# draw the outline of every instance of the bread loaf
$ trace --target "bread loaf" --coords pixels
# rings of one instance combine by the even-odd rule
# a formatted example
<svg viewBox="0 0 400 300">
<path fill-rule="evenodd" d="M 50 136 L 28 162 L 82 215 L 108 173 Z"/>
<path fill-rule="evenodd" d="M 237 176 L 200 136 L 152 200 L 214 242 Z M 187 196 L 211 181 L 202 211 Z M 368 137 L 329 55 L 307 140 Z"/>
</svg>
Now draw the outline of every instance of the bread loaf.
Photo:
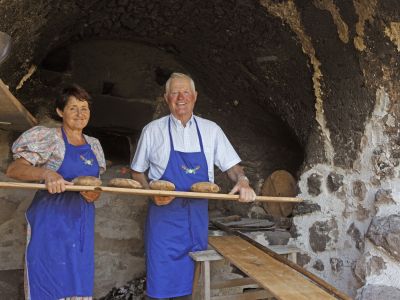
<svg viewBox="0 0 400 300">
<path fill-rule="evenodd" d="M 93 176 L 80 176 L 75 178 L 71 181 L 76 185 L 85 186 L 100 186 L 102 185 L 102 181 L 98 178 Z"/>
<path fill-rule="evenodd" d="M 114 178 L 109 181 L 108 186 L 124 188 L 140 189 L 143 188 L 143 187 L 140 182 L 137 181 L 132 179 L 122 178 Z"/>
<path fill-rule="evenodd" d="M 153 180 L 155 181 L 151 181 L 149 185 L 151 189 L 156 190 L 173 191 L 175 190 L 175 185 L 172 183 L 168 181 L 162 180 Z"/>
<path fill-rule="evenodd" d="M 193 192 L 197 192 L 214 193 L 218 193 L 220 190 L 219 186 L 214 183 L 208 182 L 200 182 L 193 184 L 191 187 L 191 191 Z"/>
</svg>

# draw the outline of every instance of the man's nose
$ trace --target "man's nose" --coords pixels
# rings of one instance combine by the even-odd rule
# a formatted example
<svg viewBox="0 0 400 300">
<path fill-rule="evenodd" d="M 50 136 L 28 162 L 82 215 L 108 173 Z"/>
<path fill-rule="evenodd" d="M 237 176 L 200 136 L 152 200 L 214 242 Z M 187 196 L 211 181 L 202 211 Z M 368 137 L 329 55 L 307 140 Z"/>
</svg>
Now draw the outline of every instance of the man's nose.
<svg viewBox="0 0 400 300">
<path fill-rule="evenodd" d="M 184 98 L 184 96 L 183 92 L 179 92 L 178 95 L 178 99 L 180 99 Z"/>
</svg>

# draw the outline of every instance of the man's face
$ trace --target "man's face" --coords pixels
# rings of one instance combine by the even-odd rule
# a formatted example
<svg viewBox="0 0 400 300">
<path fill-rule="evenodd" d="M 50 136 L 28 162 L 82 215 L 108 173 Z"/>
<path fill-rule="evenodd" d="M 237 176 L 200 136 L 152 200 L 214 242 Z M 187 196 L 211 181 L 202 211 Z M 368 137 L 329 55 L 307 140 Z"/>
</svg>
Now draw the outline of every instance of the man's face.
<svg viewBox="0 0 400 300">
<path fill-rule="evenodd" d="M 189 79 L 185 78 L 173 78 L 170 83 L 170 87 L 168 93 L 164 95 L 165 99 L 168 104 L 171 113 L 178 119 L 185 122 L 191 117 L 197 97 L 197 92 L 192 90 Z"/>
</svg>

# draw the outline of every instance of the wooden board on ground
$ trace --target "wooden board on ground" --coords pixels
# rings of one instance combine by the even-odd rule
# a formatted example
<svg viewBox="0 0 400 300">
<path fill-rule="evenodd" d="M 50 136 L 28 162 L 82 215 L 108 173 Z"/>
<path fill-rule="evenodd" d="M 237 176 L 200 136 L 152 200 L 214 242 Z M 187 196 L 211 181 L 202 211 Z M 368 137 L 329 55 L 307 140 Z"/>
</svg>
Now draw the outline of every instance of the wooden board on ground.
<svg viewBox="0 0 400 300">
<path fill-rule="evenodd" d="M 296 196 L 297 192 L 297 186 L 296 181 L 292 175 L 288 172 L 284 170 L 277 170 L 270 175 L 265 181 L 262 188 L 261 194 L 265 196 L 277 196 L 292 197 Z M 275 217 L 288 217 L 292 212 L 294 206 L 293 204 L 273 203 L 264 203 L 263 206 L 267 213 Z"/>
<path fill-rule="evenodd" d="M 236 236 L 222 236 L 220 237 L 209 237 L 209 244 L 218 252 L 234 265 L 257 282 L 261 286 L 280 300 L 328 300 L 337 299 L 306 278 L 301 274 L 288 266 L 278 261 L 248 242 Z"/>
<path fill-rule="evenodd" d="M 23 131 L 28 129 L 37 124 L 37 121 L 13 95 L 9 90 L 9 88 L 0 79 L 0 128 L 7 130 Z"/>
</svg>

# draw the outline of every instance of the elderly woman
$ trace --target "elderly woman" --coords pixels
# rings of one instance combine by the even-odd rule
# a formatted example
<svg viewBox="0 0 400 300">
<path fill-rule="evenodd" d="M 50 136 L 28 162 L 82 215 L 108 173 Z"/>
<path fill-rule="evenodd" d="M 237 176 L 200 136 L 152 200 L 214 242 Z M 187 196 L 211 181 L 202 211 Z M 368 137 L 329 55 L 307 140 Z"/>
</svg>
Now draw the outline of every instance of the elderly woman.
<svg viewBox="0 0 400 300">
<path fill-rule="evenodd" d="M 90 97 L 86 91 L 76 84 L 64 89 L 61 95 L 56 101 L 56 112 L 62 119 L 62 128 L 35 127 L 22 134 L 13 144 L 12 150 L 15 161 L 8 167 L 7 175 L 15 179 L 26 181 L 44 181 L 48 191 L 38 191 L 35 196 L 26 214 L 28 225 L 28 235 L 26 253 L 26 299 L 39 300 L 74 299 L 92 299 L 94 280 L 94 226 L 95 208 L 93 203 L 100 195 L 95 192 L 65 192 L 66 186 L 72 184 L 71 180 L 79 176 L 99 176 L 100 172 L 105 171 L 105 158 L 100 144 L 97 139 L 84 135 L 82 131 L 88 123 L 90 115 L 89 101 Z"/>
</svg>

